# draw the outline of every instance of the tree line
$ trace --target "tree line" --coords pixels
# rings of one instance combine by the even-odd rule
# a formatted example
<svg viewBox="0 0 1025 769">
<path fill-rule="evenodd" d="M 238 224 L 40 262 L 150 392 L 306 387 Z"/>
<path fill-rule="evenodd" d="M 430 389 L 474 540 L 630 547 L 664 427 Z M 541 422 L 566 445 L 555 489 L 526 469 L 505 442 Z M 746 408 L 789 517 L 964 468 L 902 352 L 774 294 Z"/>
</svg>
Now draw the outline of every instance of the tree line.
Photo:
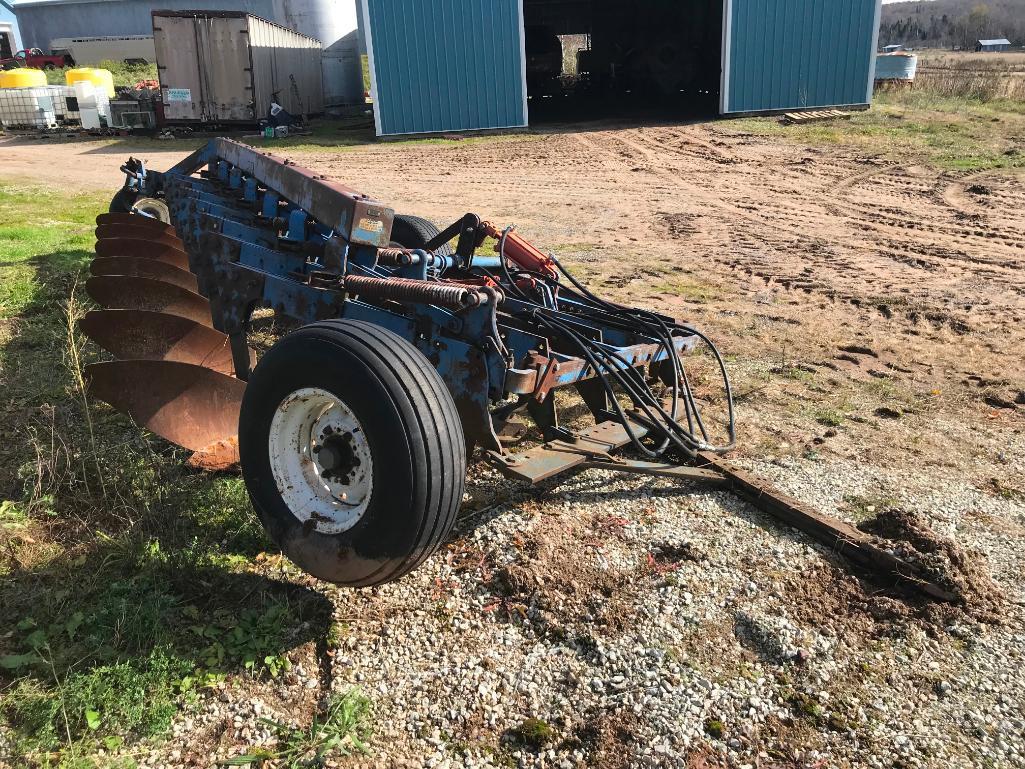
<svg viewBox="0 0 1025 769">
<path fill-rule="evenodd" d="M 928 2 L 904 2 L 882 5 L 879 45 L 900 44 L 912 47 L 934 47 L 974 49 L 979 39 L 1007 38 L 1016 47 L 1025 46 L 1025 0 L 988 0 L 982 3 L 975 0 L 932 0 Z"/>
</svg>

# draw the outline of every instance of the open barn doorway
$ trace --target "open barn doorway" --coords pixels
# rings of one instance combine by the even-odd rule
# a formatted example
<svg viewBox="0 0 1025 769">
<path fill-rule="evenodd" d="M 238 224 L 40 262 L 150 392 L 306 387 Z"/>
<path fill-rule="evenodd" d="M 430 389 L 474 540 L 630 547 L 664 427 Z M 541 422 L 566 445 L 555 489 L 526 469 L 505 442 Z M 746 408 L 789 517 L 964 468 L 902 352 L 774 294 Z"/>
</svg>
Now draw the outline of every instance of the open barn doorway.
<svg viewBox="0 0 1025 769">
<path fill-rule="evenodd" d="M 549 121 L 613 118 L 649 119 L 706 116 L 718 114 L 722 55 L 723 0 L 578 0 L 524 0 L 524 38 L 530 124 Z"/>
</svg>

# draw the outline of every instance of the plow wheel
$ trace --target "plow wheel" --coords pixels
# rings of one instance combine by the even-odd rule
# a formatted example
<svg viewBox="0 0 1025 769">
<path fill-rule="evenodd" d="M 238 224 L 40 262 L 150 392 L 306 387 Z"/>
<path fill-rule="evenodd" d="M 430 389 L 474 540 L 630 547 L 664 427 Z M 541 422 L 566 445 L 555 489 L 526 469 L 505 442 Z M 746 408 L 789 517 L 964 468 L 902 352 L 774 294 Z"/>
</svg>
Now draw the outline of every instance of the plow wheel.
<svg viewBox="0 0 1025 769">
<path fill-rule="evenodd" d="M 243 475 L 255 508 L 272 539 L 292 561 L 317 578 L 354 587 L 392 582 L 416 567 L 444 542 L 453 524 L 462 497 L 466 458 L 461 423 L 450 393 L 434 367 L 413 345 L 391 332 L 367 322 L 336 320 L 312 324 L 280 340 L 261 360 L 246 386 L 239 423 L 239 449 Z"/>
</svg>

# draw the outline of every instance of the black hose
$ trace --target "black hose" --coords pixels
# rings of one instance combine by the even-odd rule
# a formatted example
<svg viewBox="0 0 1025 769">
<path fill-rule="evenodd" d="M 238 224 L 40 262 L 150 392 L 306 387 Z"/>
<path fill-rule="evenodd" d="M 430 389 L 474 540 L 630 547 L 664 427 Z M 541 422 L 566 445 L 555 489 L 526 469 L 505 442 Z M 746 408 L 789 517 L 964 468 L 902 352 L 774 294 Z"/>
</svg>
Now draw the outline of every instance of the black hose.
<svg viewBox="0 0 1025 769">
<path fill-rule="evenodd" d="M 721 452 L 734 447 L 736 439 L 736 422 L 731 383 L 721 353 L 708 337 L 690 326 L 668 322 L 657 314 L 608 302 L 595 295 L 564 267 L 554 255 L 549 256 L 576 291 L 563 287 L 563 291 L 580 296 L 596 306 L 601 312 L 620 317 L 640 327 L 641 332 L 658 340 L 673 368 L 672 406 L 669 414 L 634 367 L 618 355 L 577 334 L 554 318 L 546 318 L 579 347 L 589 361 L 593 361 L 596 355 L 604 360 L 605 370 L 595 368 L 615 405 L 621 419 L 625 417 L 616 400 L 605 372 L 609 373 L 651 421 L 649 429 L 662 434 L 663 439 L 655 454 L 660 454 L 671 444 L 691 455 L 697 450 Z M 692 335 L 700 339 L 711 352 L 718 366 L 724 387 L 728 413 L 728 443 L 721 446 L 712 446 L 685 368 L 678 356 L 674 340 L 677 335 Z M 681 394 L 687 423 L 686 429 L 677 421 L 678 404 Z M 636 447 L 640 443 L 628 428 L 628 434 Z M 651 457 L 652 452 L 645 446 L 641 451 Z M 653 407 L 658 413 L 658 417 L 651 412 Z"/>
</svg>

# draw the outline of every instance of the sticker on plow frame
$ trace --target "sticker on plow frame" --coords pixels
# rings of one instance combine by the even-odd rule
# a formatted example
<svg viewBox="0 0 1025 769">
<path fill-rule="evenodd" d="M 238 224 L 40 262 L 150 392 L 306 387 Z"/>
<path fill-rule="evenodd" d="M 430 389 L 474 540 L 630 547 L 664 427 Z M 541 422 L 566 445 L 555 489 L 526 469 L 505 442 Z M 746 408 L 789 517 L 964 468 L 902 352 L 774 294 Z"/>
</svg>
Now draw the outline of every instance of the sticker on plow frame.
<svg viewBox="0 0 1025 769">
<path fill-rule="evenodd" d="M 169 88 L 167 91 L 167 100 L 170 102 L 191 102 L 191 89 L 183 88 Z"/>
</svg>

